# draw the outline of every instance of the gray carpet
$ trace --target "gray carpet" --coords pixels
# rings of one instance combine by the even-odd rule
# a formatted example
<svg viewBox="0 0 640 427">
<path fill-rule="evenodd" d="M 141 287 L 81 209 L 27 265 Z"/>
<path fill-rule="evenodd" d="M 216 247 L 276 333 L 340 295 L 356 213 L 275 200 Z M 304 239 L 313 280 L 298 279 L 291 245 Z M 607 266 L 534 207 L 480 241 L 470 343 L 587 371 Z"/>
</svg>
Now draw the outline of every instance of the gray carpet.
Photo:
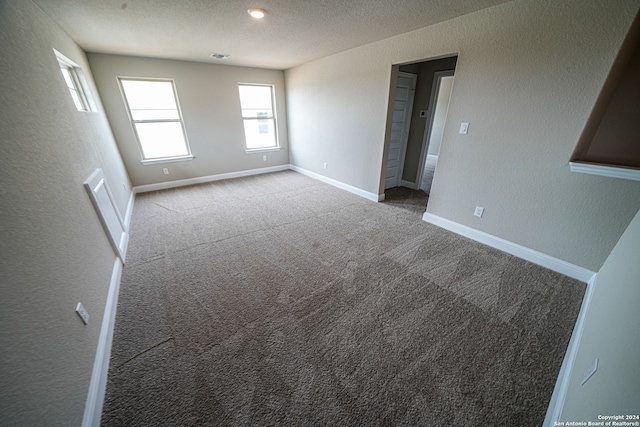
<svg viewBox="0 0 640 427">
<path fill-rule="evenodd" d="M 420 221 L 425 202 L 391 197 L 384 203 L 374 203 L 299 174 L 289 171 L 137 195 L 127 261 L 122 278 L 102 425 L 331 426 L 417 425 L 426 426 L 536 426 L 542 423 L 586 285 Z"/>
</svg>

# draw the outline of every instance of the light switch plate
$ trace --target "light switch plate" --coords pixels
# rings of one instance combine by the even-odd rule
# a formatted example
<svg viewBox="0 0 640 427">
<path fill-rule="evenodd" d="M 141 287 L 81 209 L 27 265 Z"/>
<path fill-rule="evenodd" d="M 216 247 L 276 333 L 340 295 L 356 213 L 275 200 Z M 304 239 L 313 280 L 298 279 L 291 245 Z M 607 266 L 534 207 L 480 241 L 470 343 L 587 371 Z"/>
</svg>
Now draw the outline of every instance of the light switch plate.
<svg viewBox="0 0 640 427">
<path fill-rule="evenodd" d="M 78 302 L 77 306 L 75 310 L 78 315 L 81 319 L 85 325 L 87 325 L 89 320 L 89 315 L 85 308 L 84 307 L 81 302 Z"/>
<path fill-rule="evenodd" d="M 465 122 L 461 123 L 459 134 L 466 134 L 468 133 L 469 123 Z"/>
<path fill-rule="evenodd" d="M 598 358 L 596 358 L 592 363 L 585 371 L 583 374 L 582 379 L 581 385 L 584 385 L 591 377 L 597 371 L 598 365 Z"/>
</svg>

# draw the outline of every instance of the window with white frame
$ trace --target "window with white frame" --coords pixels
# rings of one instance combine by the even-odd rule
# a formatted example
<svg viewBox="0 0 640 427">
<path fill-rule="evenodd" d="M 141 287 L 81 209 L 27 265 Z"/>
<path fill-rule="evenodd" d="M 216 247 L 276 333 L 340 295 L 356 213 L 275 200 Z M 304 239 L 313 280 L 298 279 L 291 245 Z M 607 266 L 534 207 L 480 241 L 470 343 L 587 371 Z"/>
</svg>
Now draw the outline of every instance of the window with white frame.
<svg viewBox="0 0 640 427">
<path fill-rule="evenodd" d="M 245 145 L 247 151 L 256 150 L 275 149 L 279 147 L 278 137 L 277 137 L 274 101 L 274 91 L 272 85 L 247 84 L 240 84 L 238 85 L 245 136 Z"/>
<path fill-rule="evenodd" d="M 54 49 L 55 54 L 65 83 L 69 91 L 74 104 L 78 111 L 93 111 L 91 99 L 84 83 L 81 78 L 82 76 L 81 68 L 72 61 Z"/>
<path fill-rule="evenodd" d="M 145 79 L 119 78 L 124 100 L 142 155 L 142 163 L 149 163 L 192 159 L 175 88 L 174 81 L 170 79 Z"/>
</svg>

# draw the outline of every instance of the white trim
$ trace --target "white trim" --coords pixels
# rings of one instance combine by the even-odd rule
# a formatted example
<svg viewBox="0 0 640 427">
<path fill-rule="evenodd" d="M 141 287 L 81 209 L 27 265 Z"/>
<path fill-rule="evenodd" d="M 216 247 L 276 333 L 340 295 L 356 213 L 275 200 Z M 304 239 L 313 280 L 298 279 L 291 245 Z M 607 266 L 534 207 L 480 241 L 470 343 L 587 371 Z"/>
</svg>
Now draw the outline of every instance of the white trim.
<svg viewBox="0 0 640 427">
<path fill-rule="evenodd" d="M 290 165 L 290 169 L 310 177 L 347 191 L 375 202 L 379 202 L 384 200 L 384 194 L 377 194 L 366 191 L 327 177 L 319 174 L 299 167 L 294 165 Z"/>
<path fill-rule="evenodd" d="M 429 160 L 436 161 L 437 163 L 438 159 L 438 155 L 427 154 L 427 155 L 426 159 Z"/>
<path fill-rule="evenodd" d="M 640 181 L 640 169 L 634 169 L 630 168 L 609 166 L 598 164 L 592 164 L 580 162 L 569 162 L 571 172 L 575 172 L 623 179 Z"/>
<path fill-rule="evenodd" d="M 417 184 L 415 183 L 403 180 L 401 182 L 401 186 L 412 189 L 417 190 L 419 189 Z"/>
<path fill-rule="evenodd" d="M 252 149 L 246 149 L 245 147 L 245 153 L 248 154 L 259 153 L 270 152 L 279 151 L 282 149 L 279 145 L 275 147 L 258 148 Z"/>
<path fill-rule="evenodd" d="M 458 223 L 449 220 L 427 212 L 423 214 L 423 220 L 492 247 L 511 254 L 549 269 L 581 281 L 586 282 L 590 281 L 595 273 L 587 269 L 567 262 L 543 253 L 522 246 Z"/>
<path fill-rule="evenodd" d="M 248 176 L 286 170 L 290 170 L 290 165 L 286 164 L 287 165 L 282 165 L 263 168 L 240 171 L 206 176 L 166 182 L 152 184 L 142 185 L 134 187 L 135 194 L 166 189 L 221 180 Z"/>
<path fill-rule="evenodd" d="M 126 249 L 128 242 L 128 229 L 117 206 L 115 199 L 106 180 L 104 172 L 101 168 L 97 168 L 84 182 L 84 186 L 89 196 L 107 236 L 116 254 L 121 258 L 122 262 L 125 262 Z M 106 203 L 101 191 L 104 190 L 107 202 Z M 114 215 L 118 223 L 116 225 L 112 219 Z"/>
<path fill-rule="evenodd" d="M 144 165 L 151 165 L 165 163 L 179 162 L 186 161 L 190 161 L 195 158 L 193 155 L 189 154 L 190 155 L 158 158 L 148 159 L 143 159 L 139 162 Z"/>
<path fill-rule="evenodd" d="M 123 265 L 119 258 L 116 258 L 113 269 L 101 328 L 88 393 L 83 416 L 82 427 L 99 427 L 105 395 L 113 335 L 116 313 L 118 296 Z"/>
<path fill-rule="evenodd" d="M 416 179 L 417 185 L 420 186 L 422 182 L 426 160 L 429 156 L 433 156 L 437 161 L 437 155 L 429 155 L 428 150 L 430 142 L 430 138 L 435 118 L 436 102 L 440 89 L 442 77 L 455 77 L 455 66 L 453 70 L 438 71 L 434 73 L 434 77 L 432 81 L 432 87 L 430 95 L 429 108 L 429 115 L 428 122 L 425 126 L 422 142 Z M 448 111 L 449 102 L 447 105 L 447 113 Z M 445 126 L 446 124 L 446 116 L 445 118 Z"/>
<path fill-rule="evenodd" d="M 549 405 L 547 411 L 543 426 L 548 427 L 554 426 L 556 421 L 560 420 L 566 397 L 571 377 L 584 329 L 585 320 L 587 316 L 590 306 L 597 279 L 597 274 L 594 274 L 588 283 L 579 314 L 570 339 Z"/>
<path fill-rule="evenodd" d="M 124 217 L 124 224 L 128 231 L 130 226 L 135 200 L 135 191 L 132 190 L 130 193 L 128 202 L 126 210 Z M 124 249 L 126 253 L 127 246 L 125 245 Z"/>
</svg>

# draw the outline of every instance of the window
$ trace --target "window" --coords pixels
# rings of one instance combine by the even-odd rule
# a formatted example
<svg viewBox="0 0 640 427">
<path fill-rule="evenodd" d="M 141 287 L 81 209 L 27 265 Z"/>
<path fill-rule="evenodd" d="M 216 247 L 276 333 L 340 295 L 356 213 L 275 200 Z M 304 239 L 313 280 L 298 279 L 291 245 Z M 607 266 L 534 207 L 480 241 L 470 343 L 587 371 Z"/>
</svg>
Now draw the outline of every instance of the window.
<svg viewBox="0 0 640 427">
<path fill-rule="evenodd" d="M 276 129 L 276 125 L 274 111 L 274 105 L 273 86 L 269 85 L 260 85 L 238 84 L 242 114 L 244 126 L 246 150 L 250 151 L 253 150 L 276 149 L 279 147 Z"/>
<path fill-rule="evenodd" d="M 142 155 L 144 163 L 154 163 L 168 161 L 193 159 L 187 140 L 173 80 L 163 79 L 129 79 L 119 78 L 123 96 Z"/>
<path fill-rule="evenodd" d="M 92 105 L 92 101 L 89 96 L 89 92 L 81 77 L 83 77 L 81 69 L 79 66 L 54 49 L 64 81 L 69 91 L 74 104 L 78 111 L 95 111 Z"/>
</svg>

